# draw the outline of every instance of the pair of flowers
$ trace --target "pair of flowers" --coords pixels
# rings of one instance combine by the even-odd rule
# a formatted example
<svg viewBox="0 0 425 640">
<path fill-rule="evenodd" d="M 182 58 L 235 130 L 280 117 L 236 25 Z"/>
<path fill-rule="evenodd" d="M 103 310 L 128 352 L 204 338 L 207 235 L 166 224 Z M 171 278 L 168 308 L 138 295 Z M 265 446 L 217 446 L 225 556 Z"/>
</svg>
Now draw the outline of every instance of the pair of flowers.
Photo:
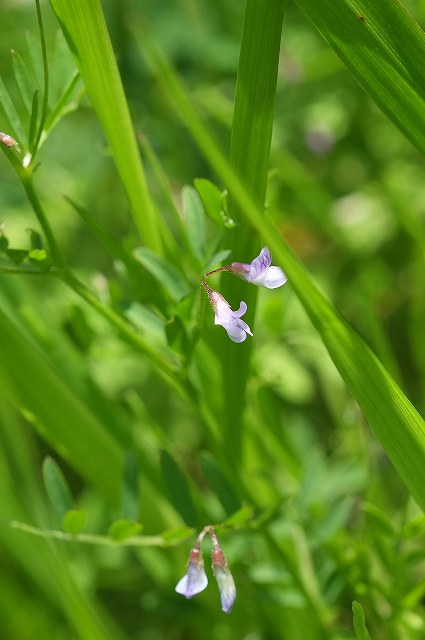
<svg viewBox="0 0 425 640">
<path fill-rule="evenodd" d="M 213 545 L 212 554 L 212 567 L 218 586 L 220 594 L 222 610 L 226 613 L 230 612 L 236 598 L 236 589 L 233 577 L 229 569 L 227 561 L 219 544 L 212 525 L 208 525 L 202 530 L 194 547 L 190 552 L 189 557 L 187 573 L 178 583 L 175 588 L 176 592 L 183 595 L 187 598 L 191 598 L 195 595 L 203 591 L 208 585 L 208 579 L 204 567 L 201 545 L 204 538 L 207 533 L 210 535 Z"/>
<path fill-rule="evenodd" d="M 281 268 L 271 265 L 272 257 L 267 247 L 264 247 L 256 258 L 249 264 L 235 262 L 210 272 L 203 277 L 201 284 L 207 292 L 211 304 L 215 313 L 215 324 L 223 326 L 227 332 L 231 340 L 237 343 L 243 342 L 247 335 L 253 336 L 250 327 L 240 318 L 247 312 L 247 306 L 245 302 L 241 301 L 238 311 L 233 311 L 229 304 L 221 294 L 213 290 L 206 282 L 206 278 L 216 273 L 223 271 L 228 271 L 253 284 L 259 286 L 272 289 L 282 286 L 288 280 Z"/>
</svg>

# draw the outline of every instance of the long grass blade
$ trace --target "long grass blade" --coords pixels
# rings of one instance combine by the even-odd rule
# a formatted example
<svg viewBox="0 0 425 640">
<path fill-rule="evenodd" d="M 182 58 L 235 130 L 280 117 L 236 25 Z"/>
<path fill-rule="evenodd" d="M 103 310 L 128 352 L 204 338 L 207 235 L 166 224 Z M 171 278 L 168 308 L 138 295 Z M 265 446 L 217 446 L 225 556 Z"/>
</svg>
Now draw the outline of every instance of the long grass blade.
<svg viewBox="0 0 425 640">
<path fill-rule="evenodd" d="M 144 243 L 153 250 L 161 251 L 160 237 L 156 222 L 155 210 L 148 189 L 145 175 L 140 157 L 128 107 L 101 6 L 99 0 L 74 0 L 70 3 L 66 0 L 52 0 L 52 5 L 60 22 L 69 45 L 75 56 L 77 64 L 91 101 L 110 144 L 115 162 L 129 199 L 135 221 Z"/>
</svg>

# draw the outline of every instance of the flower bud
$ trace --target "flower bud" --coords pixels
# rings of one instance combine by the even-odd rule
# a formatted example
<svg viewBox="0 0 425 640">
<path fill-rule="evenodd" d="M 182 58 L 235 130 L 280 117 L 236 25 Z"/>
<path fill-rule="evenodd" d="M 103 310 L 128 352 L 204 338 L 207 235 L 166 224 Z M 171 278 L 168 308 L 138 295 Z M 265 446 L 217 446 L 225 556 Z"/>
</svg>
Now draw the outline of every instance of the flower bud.
<svg viewBox="0 0 425 640">
<path fill-rule="evenodd" d="M 236 598 L 236 589 L 233 577 L 229 570 L 227 561 L 220 546 L 219 547 L 218 543 L 213 545 L 212 558 L 212 567 L 218 586 L 220 594 L 222 609 L 223 612 L 230 613 Z"/>
</svg>

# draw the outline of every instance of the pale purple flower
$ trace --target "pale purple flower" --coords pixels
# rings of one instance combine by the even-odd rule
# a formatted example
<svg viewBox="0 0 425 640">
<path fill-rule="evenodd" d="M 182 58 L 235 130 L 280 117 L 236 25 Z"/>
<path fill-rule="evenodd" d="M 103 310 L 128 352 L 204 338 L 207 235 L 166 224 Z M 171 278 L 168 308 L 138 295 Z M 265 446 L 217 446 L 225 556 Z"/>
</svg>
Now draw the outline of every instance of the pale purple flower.
<svg viewBox="0 0 425 640">
<path fill-rule="evenodd" d="M 256 258 L 250 264 L 238 263 L 232 263 L 229 270 L 233 272 L 249 282 L 256 285 L 272 289 L 282 286 L 288 279 L 280 267 L 271 266 L 272 257 L 267 247 L 264 247 Z"/>
<path fill-rule="evenodd" d="M 212 553 L 212 567 L 218 586 L 220 594 L 222 609 L 223 612 L 230 613 L 236 598 L 236 589 L 233 577 L 229 570 L 227 561 L 219 545 L 215 543 Z"/>
<path fill-rule="evenodd" d="M 243 342 L 246 338 L 247 334 L 253 336 L 249 326 L 241 318 L 245 313 L 247 309 L 247 304 L 243 301 L 241 301 L 239 309 L 236 311 L 232 311 L 231 307 L 223 297 L 217 294 L 219 297 L 215 303 L 213 304 L 215 312 L 215 324 L 223 326 L 226 330 L 231 340 L 237 343 Z"/>
<path fill-rule="evenodd" d="M 204 590 L 208 584 L 208 579 L 205 573 L 201 549 L 194 547 L 190 552 L 187 572 L 183 578 L 181 578 L 175 588 L 176 592 L 188 598 L 190 598 Z"/>
</svg>

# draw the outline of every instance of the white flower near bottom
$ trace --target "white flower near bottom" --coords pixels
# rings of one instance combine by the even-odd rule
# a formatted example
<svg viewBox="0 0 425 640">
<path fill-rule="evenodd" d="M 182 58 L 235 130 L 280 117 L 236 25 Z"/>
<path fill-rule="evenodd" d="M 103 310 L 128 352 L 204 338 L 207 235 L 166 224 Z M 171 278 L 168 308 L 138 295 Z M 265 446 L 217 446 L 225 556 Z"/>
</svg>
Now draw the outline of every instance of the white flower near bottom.
<svg viewBox="0 0 425 640">
<path fill-rule="evenodd" d="M 228 567 L 227 561 L 219 545 L 215 543 L 212 553 L 212 566 L 219 590 L 222 609 L 223 612 L 228 613 L 232 610 L 236 597 L 236 586 L 232 575 Z"/>
<path fill-rule="evenodd" d="M 191 598 L 195 595 L 203 591 L 208 586 L 208 579 L 205 572 L 202 554 L 199 548 L 195 547 L 190 552 L 187 572 L 183 578 L 181 578 L 175 588 L 176 593 L 183 595 L 187 598 Z"/>
<path fill-rule="evenodd" d="M 221 299 L 218 300 L 215 305 L 215 325 L 220 325 L 225 328 L 231 340 L 237 343 L 241 343 L 246 339 L 247 335 L 253 336 L 250 328 L 246 322 L 240 319 L 247 310 L 247 306 L 245 302 L 241 301 L 239 309 L 237 311 L 233 311 L 228 303 L 220 296 Z"/>
<path fill-rule="evenodd" d="M 232 263 L 229 270 L 249 282 L 255 285 L 271 289 L 277 288 L 286 283 L 287 277 L 280 267 L 271 266 L 272 257 L 268 248 L 264 247 L 256 258 L 250 264 L 238 263 Z"/>
</svg>

